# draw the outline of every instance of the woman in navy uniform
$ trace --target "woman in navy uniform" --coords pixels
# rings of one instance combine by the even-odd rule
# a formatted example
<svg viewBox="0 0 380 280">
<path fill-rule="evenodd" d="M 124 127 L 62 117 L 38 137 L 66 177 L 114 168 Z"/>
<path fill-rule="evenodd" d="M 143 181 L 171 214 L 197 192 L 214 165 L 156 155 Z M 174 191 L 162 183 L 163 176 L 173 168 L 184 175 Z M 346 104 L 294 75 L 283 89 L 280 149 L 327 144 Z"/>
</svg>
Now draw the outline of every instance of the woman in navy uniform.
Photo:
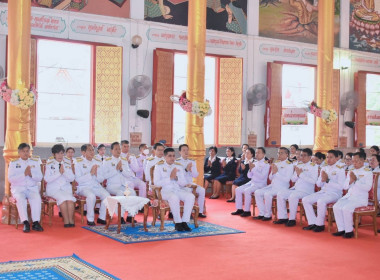
<svg viewBox="0 0 380 280">
<path fill-rule="evenodd" d="M 234 181 L 236 177 L 236 173 L 237 161 L 235 154 L 235 151 L 233 147 L 227 147 L 226 152 L 226 157 L 222 162 L 223 173 L 215 178 L 214 182 L 213 183 L 213 195 L 209 198 L 214 199 L 220 198 L 219 197 L 219 196 L 222 184 L 224 184 L 228 181 Z"/>
<path fill-rule="evenodd" d="M 249 170 L 249 163 L 253 163 L 255 155 L 255 150 L 252 148 L 247 148 L 245 154 L 244 159 L 246 160 L 241 160 L 240 162 L 239 171 L 238 169 L 240 176 L 236 179 L 235 179 L 233 183 L 231 192 L 232 192 L 231 197 L 232 198 L 226 201 L 228 202 L 235 202 L 235 192 L 236 188 L 243 185 L 247 183 L 252 179 L 248 178 L 247 174 Z"/>
<path fill-rule="evenodd" d="M 210 156 L 205 159 L 204 168 L 204 187 L 207 191 L 208 186 L 215 178 L 221 174 L 221 169 L 220 158 L 216 156 L 218 150 L 217 147 L 213 146 L 209 148 L 209 154 Z"/>
</svg>

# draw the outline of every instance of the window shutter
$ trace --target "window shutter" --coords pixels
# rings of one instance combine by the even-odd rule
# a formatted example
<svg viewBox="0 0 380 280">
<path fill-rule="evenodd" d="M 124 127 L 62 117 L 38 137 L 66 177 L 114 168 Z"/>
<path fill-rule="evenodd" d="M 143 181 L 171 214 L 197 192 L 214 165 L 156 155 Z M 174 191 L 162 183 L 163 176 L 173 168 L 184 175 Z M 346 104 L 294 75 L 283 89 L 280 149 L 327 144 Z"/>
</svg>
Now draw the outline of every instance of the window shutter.
<svg viewBox="0 0 380 280">
<path fill-rule="evenodd" d="M 152 130 L 151 141 L 151 145 L 165 139 L 167 147 L 172 145 L 173 125 L 173 105 L 169 97 L 173 94 L 174 74 L 174 52 L 158 49 L 154 51 L 153 70 L 152 112 L 151 117 Z"/>
<path fill-rule="evenodd" d="M 30 84 L 33 84 L 36 88 L 36 81 L 37 61 L 37 40 L 32 38 L 31 41 L 31 45 L 30 66 Z M 30 109 L 30 126 L 31 142 L 33 146 L 36 144 L 36 109 L 37 103 L 35 103 Z M 26 85 L 27 87 L 30 85 Z"/>
<path fill-rule="evenodd" d="M 217 125 L 216 142 L 218 146 L 241 146 L 242 124 L 242 90 L 243 68 L 243 60 L 240 58 L 219 58 L 219 95 L 217 99 L 217 108 L 218 112 L 215 112 L 217 121 Z"/>
<path fill-rule="evenodd" d="M 355 128 L 354 147 L 366 147 L 366 77 L 367 73 L 359 71 L 359 72 L 355 73 L 355 90 L 359 96 L 359 104 L 355 111 Z"/>
<path fill-rule="evenodd" d="M 95 61 L 95 87 L 94 112 L 95 120 L 93 121 L 94 128 L 93 143 L 100 143 L 109 144 L 121 138 L 121 123 L 122 79 L 122 47 L 96 46 L 95 53 L 96 56 Z"/>
<path fill-rule="evenodd" d="M 339 131 L 339 120 L 340 112 L 339 108 L 340 100 L 340 70 L 338 69 L 334 69 L 333 72 L 333 83 L 332 94 L 333 98 L 332 103 L 332 108 L 336 111 L 338 115 L 338 119 L 332 124 L 332 136 L 334 147 L 338 147 Z"/>
<path fill-rule="evenodd" d="M 270 61 L 267 65 L 267 85 L 269 89 L 270 97 L 266 104 L 265 123 L 265 132 L 266 130 L 265 145 L 268 147 L 281 147 L 281 128 L 282 106 L 282 64 L 270 63 Z"/>
</svg>

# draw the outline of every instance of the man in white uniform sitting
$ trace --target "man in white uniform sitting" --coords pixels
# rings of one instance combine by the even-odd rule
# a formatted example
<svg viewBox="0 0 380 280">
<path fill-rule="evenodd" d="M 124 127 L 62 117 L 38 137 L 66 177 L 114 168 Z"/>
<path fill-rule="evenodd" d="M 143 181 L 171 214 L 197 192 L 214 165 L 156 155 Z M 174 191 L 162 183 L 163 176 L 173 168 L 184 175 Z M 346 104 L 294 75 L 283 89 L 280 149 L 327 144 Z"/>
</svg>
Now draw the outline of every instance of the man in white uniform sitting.
<svg viewBox="0 0 380 280">
<path fill-rule="evenodd" d="M 188 185 L 189 184 L 194 184 L 193 182 L 193 178 L 197 178 L 199 174 L 197 170 L 196 163 L 194 160 L 188 158 L 189 154 L 189 147 L 187 144 L 183 144 L 179 146 L 179 150 L 181 157 L 175 160 L 179 163 L 185 168 L 185 177 Z M 201 218 L 206 218 L 206 215 L 203 214 L 204 209 L 205 195 L 205 189 L 202 187 L 198 185 L 196 189 L 196 193 L 198 194 L 199 216 Z M 184 190 L 190 192 L 192 191 L 192 189 L 185 187 Z"/>
<path fill-rule="evenodd" d="M 296 183 L 293 188 L 281 190 L 277 195 L 278 220 L 273 222 L 275 224 L 284 224 L 288 227 L 296 226 L 296 217 L 299 200 L 308 195 L 314 193 L 315 189 L 315 184 L 318 178 L 318 166 L 314 163 L 311 162 L 312 151 L 308 148 L 301 150 L 301 160 L 296 167 L 292 177 L 292 181 Z M 287 199 L 289 202 L 289 220 L 288 217 L 286 203 Z"/>
<path fill-rule="evenodd" d="M 195 199 L 193 194 L 182 189 L 187 185 L 187 181 L 185 177 L 185 168 L 179 163 L 175 163 L 175 151 L 171 148 L 166 148 L 164 152 L 165 160 L 161 161 L 155 165 L 154 172 L 154 181 L 155 185 L 163 187 L 161 192 L 163 200 L 168 200 L 175 224 L 175 229 L 178 231 L 191 231 L 190 227 L 187 224 L 190 220 L 191 213 L 194 205 Z M 184 201 L 184 209 L 182 218 L 180 214 L 180 201 Z"/>
<path fill-rule="evenodd" d="M 150 157 L 146 159 L 145 169 L 144 170 L 145 178 L 146 182 L 149 182 L 149 186 L 151 184 L 150 173 L 150 171 L 152 167 L 153 166 L 160 161 L 164 159 L 164 152 L 165 148 L 163 144 L 158 142 L 154 144 L 153 149 L 155 155 L 154 157 Z"/>
<path fill-rule="evenodd" d="M 105 190 L 101 184 L 104 180 L 103 167 L 102 162 L 94 158 L 94 147 L 90 144 L 86 144 L 81 147 L 82 152 L 84 152 L 84 159 L 78 158 L 75 167 L 75 177 L 78 184 L 77 193 L 86 197 L 87 213 L 87 223 L 90 227 L 95 225 L 94 218 L 94 209 L 96 201 L 96 195 L 102 200 L 99 211 L 99 216 L 96 223 L 102 224 L 106 224 L 105 220 L 106 216 L 106 209 L 104 201 L 110 194 Z"/>
<path fill-rule="evenodd" d="M 353 229 L 353 213 L 356 207 L 368 206 L 368 200 L 369 192 L 372 187 L 373 181 L 373 175 L 370 168 L 363 166 L 366 159 L 366 154 L 364 153 L 358 152 L 353 154 L 353 160 L 352 160 L 354 168 L 348 172 L 346 180 L 344 184 L 344 189 L 348 189 L 348 193 L 340 199 L 338 201 L 333 207 L 334 214 L 338 230 L 338 232 L 332 234 L 335 236 L 342 236 L 345 238 L 351 238 L 354 236 Z"/>
<path fill-rule="evenodd" d="M 18 147 L 18 153 L 21 158 L 10 161 L 8 173 L 8 179 L 11 184 L 11 192 L 13 196 L 17 201 L 17 208 L 20 218 L 24 225 L 23 232 L 27 233 L 30 232 L 30 225 L 28 220 L 27 207 L 27 201 L 29 201 L 33 223 L 32 230 L 39 231 L 43 231 L 43 229 L 39 222 L 41 214 L 41 197 L 39 191 L 38 182 L 41 182 L 43 176 L 42 174 L 40 165 L 37 158 L 30 158 L 30 145 L 22 142 Z"/>
<path fill-rule="evenodd" d="M 342 197 L 342 192 L 345 180 L 345 174 L 344 167 L 341 167 L 338 162 L 338 153 L 334 150 L 328 150 L 326 160 L 327 166 L 323 167 L 320 173 L 320 175 L 316 183 L 318 187 L 322 188 L 321 190 L 313 194 L 308 195 L 302 199 L 302 200 L 309 226 L 302 228 L 305 230 L 312 230 L 315 232 L 322 232 L 325 228 L 325 219 L 327 207 L 327 204 L 335 202 Z M 315 213 L 313 204 L 317 202 L 317 214 Z"/>
</svg>

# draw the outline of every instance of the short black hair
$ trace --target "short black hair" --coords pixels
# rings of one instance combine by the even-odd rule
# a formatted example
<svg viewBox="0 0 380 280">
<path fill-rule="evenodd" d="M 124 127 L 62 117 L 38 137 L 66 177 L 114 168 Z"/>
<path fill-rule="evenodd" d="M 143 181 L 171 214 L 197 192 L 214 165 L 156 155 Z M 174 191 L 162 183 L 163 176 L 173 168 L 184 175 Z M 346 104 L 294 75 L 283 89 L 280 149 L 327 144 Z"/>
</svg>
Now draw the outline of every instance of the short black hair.
<svg viewBox="0 0 380 280">
<path fill-rule="evenodd" d="M 249 145 L 245 143 L 246 144 L 242 144 L 241 147 L 242 148 L 245 146 L 247 146 L 247 148 L 251 147 Z"/>
<path fill-rule="evenodd" d="M 122 145 L 125 144 L 129 144 L 129 141 L 127 140 L 123 140 L 119 143 Z"/>
<path fill-rule="evenodd" d="M 92 145 L 90 144 L 83 144 L 81 147 L 81 152 L 86 152 L 88 147 Z"/>
<path fill-rule="evenodd" d="M 99 150 L 100 149 L 104 147 L 105 149 L 105 145 L 103 144 L 99 144 L 97 147 L 98 152 Z"/>
<path fill-rule="evenodd" d="M 65 152 L 64 146 L 61 144 L 55 144 L 52 148 L 51 150 L 52 154 L 56 154 L 60 152 L 64 152 L 63 153 Z"/>
<path fill-rule="evenodd" d="M 179 147 L 179 151 L 181 151 L 182 147 L 187 147 L 188 148 L 190 147 L 186 144 L 181 144 Z"/>
<path fill-rule="evenodd" d="M 21 143 L 20 145 L 19 143 L 18 150 L 22 150 L 22 149 L 26 148 L 30 149 L 30 145 L 26 143 Z"/>
<path fill-rule="evenodd" d="M 338 153 L 337 151 L 332 149 L 333 150 L 329 150 L 327 153 L 335 155 L 333 156 L 337 158 L 339 154 Z"/>
<path fill-rule="evenodd" d="M 227 147 L 226 150 L 228 149 L 232 152 L 232 156 L 235 157 L 236 157 L 235 150 L 233 147 Z"/>
<path fill-rule="evenodd" d="M 326 159 L 326 155 L 321 152 L 316 152 L 314 156 L 318 158 L 319 159 L 325 160 Z M 336 153 L 336 152 L 334 149 L 335 153 Z M 337 155 L 336 156 L 337 158 Z"/>
<path fill-rule="evenodd" d="M 308 156 L 312 156 L 312 150 L 309 148 L 305 148 L 300 151 L 303 152 L 307 154 Z"/>
<path fill-rule="evenodd" d="M 284 147 L 280 147 L 279 149 L 285 151 L 285 153 L 289 156 L 290 153 L 288 148 Z"/>
<path fill-rule="evenodd" d="M 147 145 L 144 143 L 143 143 L 139 145 L 139 150 L 145 146 Z"/>
<path fill-rule="evenodd" d="M 111 145 L 111 150 L 113 150 L 116 145 L 120 145 L 120 143 L 118 142 L 113 142 Z"/>
<path fill-rule="evenodd" d="M 246 149 L 249 150 L 251 153 L 254 158 L 255 156 L 255 150 L 253 148 L 249 147 Z"/>
<path fill-rule="evenodd" d="M 266 153 L 266 151 L 264 147 L 259 147 L 256 149 L 261 150 L 265 155 Z"/>
<path fill-rule="evenodd" d="M 73 150 L 74 154 L 75 153 L 75 149 L 73 147 L 69 147 L 67 148 L 66 149 L 66 154 L 69 150 Z"/>
<path fill-rule="evenodd" d="M 357 156 L 362 159 L 365 160 L 366 160 L 366 153 L 361 152 L 357 152 L 353 154 L 353 156 Z"/>
<path fill-rule="evenodd" d="M 153 149 L 156 150 L 158 146 L 159 147 L 160 146 L 161 147 L 165 147 L 162 143 L 158 142 L 154 144 Z"/>
<path fill-rule="evenodd" d="M 212 150 L 214 150 L 217 155 L 218 149 L 216 146 L 211 146 L 210 148 L 209 146 L 209 151 Z"/>
<path fill-rule="evenodd" d="M 342 159 L 344 155 L 342 151 L 338 150 L 335 151 L 338 153 L 338 157 L 339 155 Z"/>
<path fill-rule="evenodd" d="M 293 147 L 297 149 L 296 150 L 300 149 L 298 148 L 300 147 L 296 144 L 293 144 L 289 147 Z"/>
<path fill-rule="evenodd" d="M 379 163 L 379 168 L 380 166 L 380 155 L 375 155 L 377 154 L 371 156 L 375 157 L 376 157 L 376 158 Z"/>
<path fill-rule="evenodd" d="M 378 149 L 380 148 L 376 145 L 373 146 L 372 145 L 370 149 L 373 149 L 377 151 L 378 153 L 380 149 Z"/>
<path fill-rule="evenodd" d="M 173 148 L 169 147 L 164 150 L 164 154 L 165 156 L 170 152 L 175 152 L 175 150 Z"/>
<path fill-rule="evenodd" d="M 365 150 L 362 148 L 358 148 L 359 152 L 361 153 L 365 153 Z M 354 155 L 355 155 L 355 154 L 354 153 Z"/>
<path fill-rule="evenodd" d="M 353 154 L 354 153 L 350 152 L 345 155 L 348 156 L 352 158 Z"/>
</svg>

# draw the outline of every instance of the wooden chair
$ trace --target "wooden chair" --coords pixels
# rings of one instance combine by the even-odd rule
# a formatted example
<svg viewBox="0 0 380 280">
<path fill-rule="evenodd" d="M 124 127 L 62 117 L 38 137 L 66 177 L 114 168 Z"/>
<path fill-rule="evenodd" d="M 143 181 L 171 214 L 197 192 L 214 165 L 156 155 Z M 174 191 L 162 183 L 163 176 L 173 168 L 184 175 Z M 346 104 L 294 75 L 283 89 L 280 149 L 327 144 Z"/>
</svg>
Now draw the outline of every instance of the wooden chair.
<svg viewBox="0 0 380 280">
<path fill-rule="evenodd" d="M 73 188 L 73 194 L 79 207 L 79 210 L 75 210 L 80 213 L 81 217 L 81 222 L 83 225 L 84 221 L 84 206 L 86 203 L 86 196 L 82 196 L 77 194 L 76 192 L 77 188 L 77 184 L 78 185 L 76 181 L 75 180 L 72 184 Z M 96 196 L 96 200 L 95 205 L 102 202 L 100 198 Z"/>
<path fill-rule="evenodd" d="M 373 176 L 373 182 L 371 190 L 369 192 L 369 206 L 359 207 L 355 209 L 353 214 L 355 233 L 355 238 L 358 238 L 358 228 L 360 227 L 369 226 L 373 226 L 373 229 L 376 237 L 377 233 L 377 224 L 376 220 L 378 205 L 377 192 L 379 176 L 380 173 L 374 173 Z M 372 223 L 359 225 L 359 219 L 363 216 L 371 216 L 372 218 Z"/>
<path fill-rule="evenodd" d="M 150 173 L 152 185 L 150 186 L 151 190 L 149 191 L 147 196 L 150 200 L 150 208 L 152 208 L 152 212 L 153 216 L 152 226 L 155 226 L 156 220 L 159 213 L 160 216 L 161 223 L 160 227 L 160 231 L 164 231 L 164 224 L 166 212 L 170 211 L 170 207 L 168 201 L 162 199 L 162 195 L 161 193 L 162 187 L 154 185 L 154 170 L 155 166 L 151 166 Z M 194 222 L 195 228 L 198 228 L 198 223 L 199 207 L 196 202 L 193 207 L 194 215 Z M 191 185 L 193 195 L 197 198 L 196 191 L 197 185 Z M 144 211 L 144 224 L 146 224 L 148 214 L 148 211 Z M 184 205 L 182 201 L 180 201 L 181 211 L 181 216 L 183 212 L 183 205 Z M 145 228 L 144 229 L 145 231 L 149 231 Z"/>
<path fill-rule="evenodd" d="M 252 216 L 255 217 L 255 210 L 256 206 L 255 193 L 252 193 L 251 198 L 252 196 L 252 200 L 251 204 L 253 205 Z M 269 169 L 267 180 L 267 186 L 271 184 L 271 179 L 270 181 L 269 176 L 271 173 L 271 166 Z M 272 213 L 274 210 L 273 204 L 272 203 Z M 276 209 L 277 211 L 277 208 Z"/>
<path fill-rule="evenodd" d="M 228 193 L 230 195 L 229 199 L 232 195 L 232 189 L 233 181 L 227 181 L 227 182 L 223 184 L 222 183 L 221 192 L 226 199 Z M 239 177 L 240 176 L 239 171 L 240 163 L 241 161 L 239 160 L 241 159 L 237 160 L 237 165 L 235 173 L 235 179 Z"/>
</svg>

